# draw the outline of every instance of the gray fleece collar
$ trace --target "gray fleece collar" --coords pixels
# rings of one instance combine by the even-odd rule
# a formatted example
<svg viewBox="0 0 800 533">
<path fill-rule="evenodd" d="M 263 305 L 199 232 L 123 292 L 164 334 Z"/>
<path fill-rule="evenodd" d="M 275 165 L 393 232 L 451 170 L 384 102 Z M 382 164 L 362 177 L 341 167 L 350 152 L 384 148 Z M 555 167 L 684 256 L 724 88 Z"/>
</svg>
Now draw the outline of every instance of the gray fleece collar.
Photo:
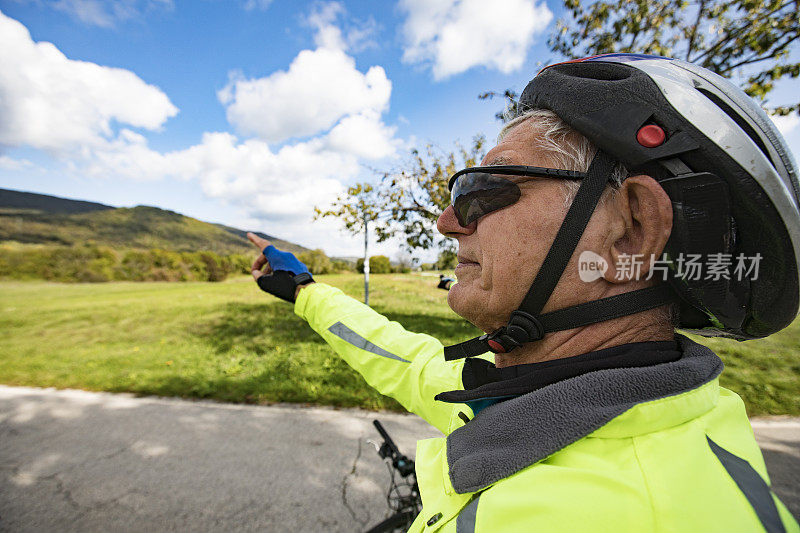
<svg viewBox="0 0 800 533">
<path fill-rule="evenodd" d="M 486 408 L 469 423 L 450 434 L 447 439 L 447 455 L 450 479 L 457 494 L 478 491 L 544 458 L 595 431 L 637 404 L 683 393 L 696 388 L 716 378 L 724 368 L 722 362 L 711 350 L 680 335 L 675 336 L 684 355 L 679 360 L 654 366 L 600 370 L 562 381 L 524 395 Z"/>
</svg>

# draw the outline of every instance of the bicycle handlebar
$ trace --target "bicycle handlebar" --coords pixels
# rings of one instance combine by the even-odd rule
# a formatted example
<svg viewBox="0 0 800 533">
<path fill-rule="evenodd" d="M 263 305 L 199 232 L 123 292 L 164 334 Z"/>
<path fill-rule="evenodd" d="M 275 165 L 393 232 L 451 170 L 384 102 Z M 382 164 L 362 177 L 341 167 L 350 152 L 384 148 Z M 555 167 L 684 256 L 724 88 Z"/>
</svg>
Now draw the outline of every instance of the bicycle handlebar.
<svg viewBox="0 0 800 533">
<path fill-rule="evenodd" d="M 415 466 L 414 461 L 402 454 L 381 423 L 377 420 L 373 420 L 374 425 L 384 440 L 383 444 L 378 451 L 379 455 L 383 458 L 390 458 L 393 466 L 397 469 L 401 476 L 405 477 L 415 473 Z"/>
<path fill-rule="evenodd" d="M 377 420 L 373 420 L 373 423 L 379 433 L 392 453 L 392 457 L 401 455 L 399 450 L 394 442 L 386 431 L 382 424 Z"/>
<path fill-rule="evenodd" d="M 391 474 L 391 482 L 387 498 L 389 508 L 394 514 L 371 529 L 367 533 L 406 531 L 419 513 L 421 508 L 421 500 L 415 472 L 415 464 L 413 460 L 401 454 L 397 446 L 381 423 L 377 420 L 373 420 L 373 424 L 384 441 L 377 450 L 380 457 L 387 461 Z M 399 473 L 404 481 L 398 484 L 395 477 L 395 472 Z"/>
</svg>

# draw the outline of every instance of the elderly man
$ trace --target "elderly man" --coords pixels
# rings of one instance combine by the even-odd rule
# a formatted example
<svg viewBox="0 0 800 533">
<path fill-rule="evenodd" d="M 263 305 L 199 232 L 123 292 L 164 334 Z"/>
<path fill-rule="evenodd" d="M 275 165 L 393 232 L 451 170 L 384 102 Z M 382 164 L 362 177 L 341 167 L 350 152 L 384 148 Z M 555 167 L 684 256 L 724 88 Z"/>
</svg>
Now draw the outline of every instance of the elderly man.
<svg viewBox="0 0 800 533">
<path fill-rule="evenodd" d="M 789 324 L 798 311 L 799 187 L 792 159 L 768 118 L 738 89 L 706 70 L 664 58 L 617 53 L 546 67 L 521 94 L 521 115 L 509 122 L 481 166 L 460 171 L 450 180 L 452 203 L 439 218 L 438 231 L 459 241 L 457 279 L 447 298 L 451 308 L 487 334 L 447 348 L 430 336 L 411 333 L 334 288 L 314 281 L 300 262 L 251 234 L 250 239 L 263 251 L 252 272 L 261 288 L 295 303 L 295 310 L 368 382 L 441 430 L 447 437 L 419 442 L 415 465 L 424 506 L 411 531 L 799 531 L 798 525 L 770 490 L 766 469 L 739 396 L 718 386 L 722 363 L 711 351 L 674 332 L 675 326 L 744 340 L 768 335 Z"/>
</svg>

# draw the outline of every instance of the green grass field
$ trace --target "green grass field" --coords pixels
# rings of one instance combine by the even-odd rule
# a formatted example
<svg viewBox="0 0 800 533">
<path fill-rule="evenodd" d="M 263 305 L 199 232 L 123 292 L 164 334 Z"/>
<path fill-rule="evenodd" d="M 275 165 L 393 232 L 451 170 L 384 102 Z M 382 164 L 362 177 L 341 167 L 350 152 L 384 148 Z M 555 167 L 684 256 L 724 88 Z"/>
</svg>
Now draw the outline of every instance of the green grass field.
<svg viewBox="0 0 800 533">
<path fill-rule="evenodd" d="M 248 278 L 243 277 L 220 283 L 139 283 L 63 284 L 40 282 L 0 282 L 0 384 L 128 392 L 251 403 L 294 402 L 380 409 L 400 409 L 399 405 L 369 388 L 292 310 L 291 305 L 261 293 Z M 722 357 L 727 367 L 721 382 L 744 397 L 750 414 L 800 414 L 800 322 L 767 340 L 741 342 L 701 339 Z M 416 274 L 372 275 L 371 305 L 380 312 L 411 330 L 428 333 L 447 343 L 465 339 L 478 332 L 447 308 L 445 292 L 435 289 L 436 276 L 422 278 Z M 316 277 L 362 299 L 363 283 L 360 274 L 343 274 Z"/>
</svg>

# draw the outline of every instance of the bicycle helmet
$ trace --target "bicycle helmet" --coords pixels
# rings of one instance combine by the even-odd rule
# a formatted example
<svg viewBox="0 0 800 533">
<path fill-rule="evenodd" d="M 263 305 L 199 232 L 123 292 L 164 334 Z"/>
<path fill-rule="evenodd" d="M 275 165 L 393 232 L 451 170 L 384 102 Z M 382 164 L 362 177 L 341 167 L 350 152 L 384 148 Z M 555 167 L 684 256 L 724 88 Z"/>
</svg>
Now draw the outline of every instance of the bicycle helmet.
<svg viewBox="0 0 800 533">
<path fill-rule="evenodd" d="M 533 284 L 521 306 L 502 330 L 444 349 L 447 360 L 490 351 L 503 352 L 542 337 L 546 333 L 632 314 L 677 300 L 680 306 L 680 327 L 708 336 L 724 336 L 742 340 L 767 336 L 787 326 L 797 315 L 800 298 L 799 262 L 800 258 L 800 187 L 795 163 L 781 135 L 761 108 L 729 81 L 701 67 L 674 59 L 636 54 L 606 54 L 555 64 L 544 68 L 526 87 L 519 100 L 518 116 L 532 109 L 550 109 L 599 148 L 588 174 L 604 186 L 609 160 L 621 162 L 633 173 L 644 173 L 656 178 L 673 202 L 673 230 L 664 252 L 670 263 L 669 283 L 545 314 L 539 314 L 559 278 L 599 198 L 597 191 L 581 199 L 583 183 Z M 759 258 L 757 278 L 689 279 L 675 275 L 675 259 L 682 254 L 721 254 Z"/>
</svg>

